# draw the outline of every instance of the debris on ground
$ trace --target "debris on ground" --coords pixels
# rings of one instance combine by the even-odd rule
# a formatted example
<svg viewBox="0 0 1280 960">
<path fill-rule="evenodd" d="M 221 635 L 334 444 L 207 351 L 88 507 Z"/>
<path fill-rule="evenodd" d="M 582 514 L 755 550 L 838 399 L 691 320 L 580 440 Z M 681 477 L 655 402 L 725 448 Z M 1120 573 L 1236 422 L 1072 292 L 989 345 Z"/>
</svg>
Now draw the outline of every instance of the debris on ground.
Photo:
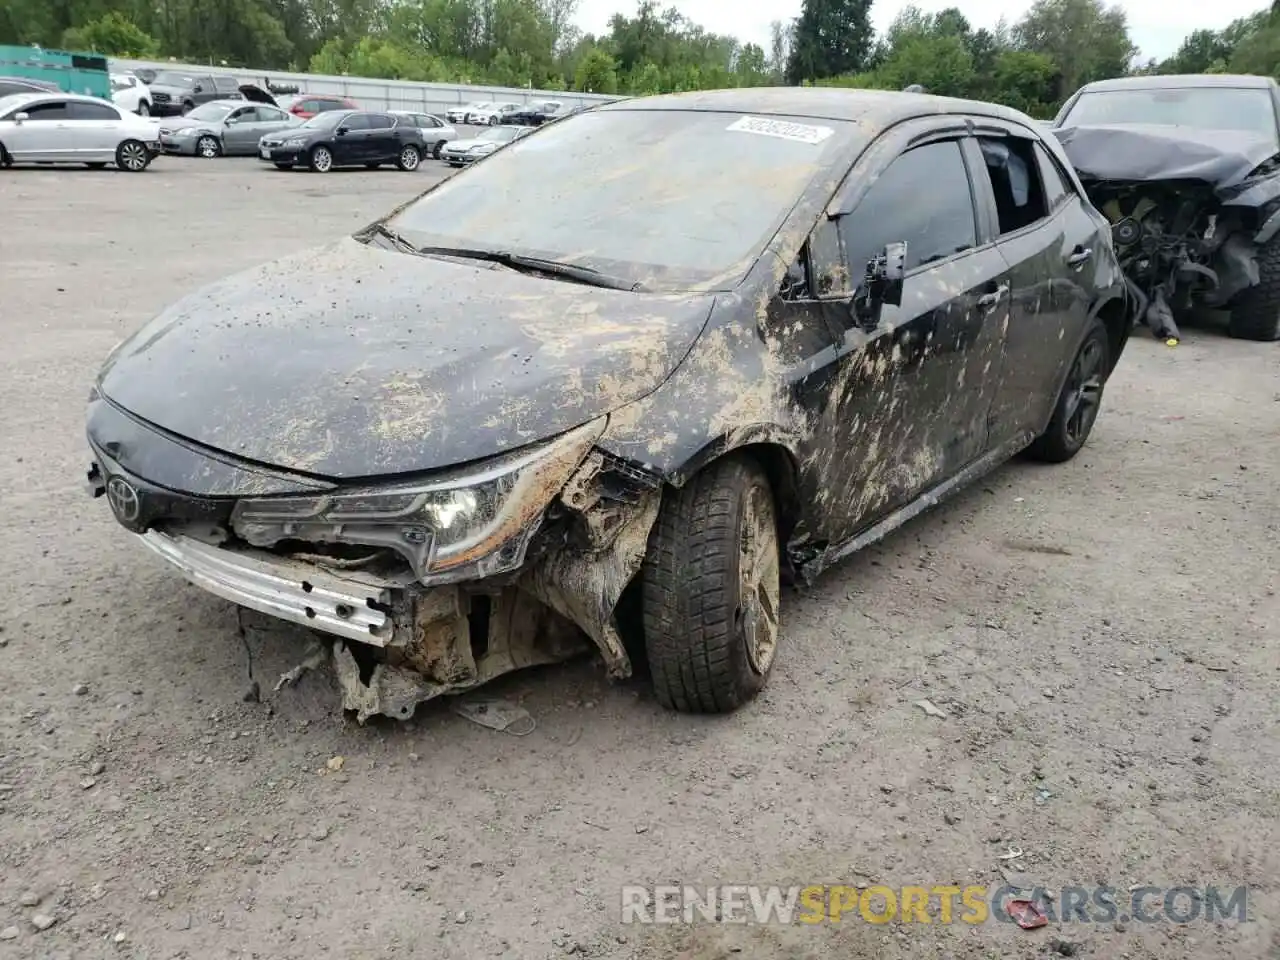
<svg viewBox="0 0 1280 960">
<path fill-rule="evenodd" d="M 1036 929 L 1047 925 L 1049 921 L 1042 909 L 1031 900 L 1016 899 L 1008 902 L 1006 908 L 1008 915 L 1024 930 Z"/>
<path fill-rule="evenodd" d="M 998 855 L 997 859 L 1008 861 L 1022 857 L 1024 855 L 1024 851 L 1020 848 L 1015 846 L 1009 846 L 1006 853 Z"/>
<path fill-rule="evenodd" d="M 536 726 L 536 720 L 523 707 L 508 700 L 493 698 L 472 697 L 453 701 L 450 709 L 457 715 L 487 728 L 517 736 L 525 736 L 533 732 Z"/>
<path fill-rule="evenodd" d="M 295 685 L 305 673 L 323 666 L 329 656 L 329 650 L 324 644 L 316 643 L 310 647 L 306 656 L 296 666 L 281 674 L 273 689 L 277 692 L 287 686 Z"/>
<path fill-rule="evenodd" d="M 48 914 L 37 913 L 32 915 L 30 919 L 31 924 L 39 931 L 46 931 L 56 923 L 56 917 Z"/>
<path fill-rule="evenodd" d="M 338 772 L 343 768 L 345 761 L 345 757 L 341 755 L 337 755 L 330 758 L 326 763 L 327 769 L 332 772 Z"/>
<path fill-rule="evenodd" d="M 20 929 L 16 926 L 9 926 L 0 931 L 0 940 L 13 940 L 18 938 L 20 934 Z"/>
<path fill-rule="evenodd" d="M 939 708 L 929 699 L 924 699 L 914 702 L 914 706 L 919 707 L 928 717 L 946 718 L 946 713 Z"/>
<path fill-rule="evenodd" d="M 42 898 L 41 895 L 33 891 L 28 890 L 22 893 L 19 898 L 19 904 L 23 907 L 33 907 L 38 906 Z"/>
</svg>

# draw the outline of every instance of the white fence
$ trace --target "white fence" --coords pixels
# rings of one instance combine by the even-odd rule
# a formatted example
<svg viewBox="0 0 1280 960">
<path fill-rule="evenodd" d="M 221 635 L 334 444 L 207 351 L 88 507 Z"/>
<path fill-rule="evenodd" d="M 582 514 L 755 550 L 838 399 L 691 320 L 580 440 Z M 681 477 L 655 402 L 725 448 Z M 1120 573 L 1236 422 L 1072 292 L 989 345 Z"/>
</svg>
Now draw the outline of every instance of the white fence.
<svg viewBox="0 0 1280 960">
<path fill-rule="evenodd" d="M 555 100 L 570 106 L 583 106 L 620 99 L 616 97 L 596 94 L 454 84 L 441 84 L 342 76 L 332 76 L 111 58 L 112 71 L 146 68 L 179 72 L 195 75 L 230 75 L 247 84 L 296 86 L 301 92 L 336 94 L 349 97 L 362 108 L 376 110 L 413 110 L 441 114 L 450 107 L 481 101 L 495 101 L 524 103 L 536 100 Z"/>
</svg>

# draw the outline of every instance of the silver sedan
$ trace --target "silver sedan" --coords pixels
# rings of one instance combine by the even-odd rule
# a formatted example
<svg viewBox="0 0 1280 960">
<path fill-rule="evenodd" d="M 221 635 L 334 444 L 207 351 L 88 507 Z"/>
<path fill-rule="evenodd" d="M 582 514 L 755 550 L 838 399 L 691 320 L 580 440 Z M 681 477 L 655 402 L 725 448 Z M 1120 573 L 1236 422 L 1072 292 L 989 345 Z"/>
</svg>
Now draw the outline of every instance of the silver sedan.
<svg viewBox="0 0 1280 960">
<path fill-rule="evenodd" d="M 160 122 L 160 142 L 164 152 L 206 158 L 228 155 L 257 155 L 260 137 L 301 125 L 302 120 L 272 105 L 228 99 L 211 101 L 198 107 L 181 117 L 168 117 Z"/>
<path fill-rule="evenodd" d="M 110 102 L 93 97 L 61 93 L 13 94 L 0 99 L 0 167 L 16 163 L 83 163 L 94 169 L 112 163 L 129 172 L 142 172 L 160 150 L 157 124 L 123 111 Z"/>
</svg>

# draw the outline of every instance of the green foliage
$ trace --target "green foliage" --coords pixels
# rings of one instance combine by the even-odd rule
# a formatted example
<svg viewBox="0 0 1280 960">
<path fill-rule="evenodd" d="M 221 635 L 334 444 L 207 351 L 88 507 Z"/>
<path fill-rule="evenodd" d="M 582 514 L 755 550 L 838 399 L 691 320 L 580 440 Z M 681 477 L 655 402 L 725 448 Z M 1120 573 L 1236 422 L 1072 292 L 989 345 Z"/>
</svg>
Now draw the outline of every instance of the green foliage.
<svg viewBox="0 0 1280 960">
<path fill-rule="evenodd" d="M 64 31 L 61 43 L 65 49 L 88 51 L 106 55 L 133 58 L 147 58 L 156 55 L 160 49 L 157 41 L 120 12 L 112 10 L 80 27 L 71 27 Z"/>
<path fill-rule="evenodd" d="M 188 61 L 377 78 L 466 83 L 632 95 L 786 83 L 851 88 L 898 89 L 920 83 L 931 93 L 999 102 L 1045 118 L 1082 83 L 1106 77 L 1157 73 L 1253 73 L 1280 77 L 1280 2 L 1217 30 L 1194 30 L 1168 60 L 1138 63 L 1123 9 L 1104 0 L 1036 0 L 1020 21 L 975 27 L 955 6 L 930 13 L 911 5 L 902 10 L 882 36 L 875 37 L 870 23 L 871 0 L 802 0 L 798 18 L 771 24 L 767 48 L 708 32 L 659 0 L 636 0 L 632 13 L 618 12 L 601 36 L 584 36 L 572 24 L 578 0 L 0 0 L 0 43 L 39 44 L 145 58 L 164 56 Z"/>
</svg>

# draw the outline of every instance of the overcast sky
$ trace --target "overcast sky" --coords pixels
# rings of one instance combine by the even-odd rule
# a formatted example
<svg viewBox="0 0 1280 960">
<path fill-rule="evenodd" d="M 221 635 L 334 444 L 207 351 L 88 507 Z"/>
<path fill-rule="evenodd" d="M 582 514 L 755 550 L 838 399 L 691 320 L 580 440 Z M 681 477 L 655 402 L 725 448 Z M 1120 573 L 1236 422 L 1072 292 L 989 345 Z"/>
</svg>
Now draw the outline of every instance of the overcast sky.
<svg viewBox="0 0 1280 960">
<path fill-rule="evenodd" d="M 1197 0 L 1130 0 L 1120 4 L 1127 12 L 1131 35 L 1143 56 L 1161 59 L 1173 53 L 1187 34 L 1198 28 L 1220 29 L 1233 20 L 1266 6 L 1261 0 L 1219 0 L 1209 3 Z M 756 42 L 768 51 L 768 24 L 774 19 L 786 20 L 797 16 L 801 0 L 659 0 L 660 9 L 673 4 L 688 18 L 711 32 L 734 35 L 745 42 Z M 923 0 L 915 4 L 928 12 L 956 5 L 969 19 L 975 28 L 993 25 L 1002 12 L 1011 24 L 1031 6 L 1028 0 Z M 633 16 L 637 5 L 633 0 L 581 0 L 576 21 L 585 32 L 602 33 L 612 13 L 620 11 Z M 871 12 L 877 31 L 883 31 L 905 4 L 896 0 L 876 0 Z"/>
</svg>

